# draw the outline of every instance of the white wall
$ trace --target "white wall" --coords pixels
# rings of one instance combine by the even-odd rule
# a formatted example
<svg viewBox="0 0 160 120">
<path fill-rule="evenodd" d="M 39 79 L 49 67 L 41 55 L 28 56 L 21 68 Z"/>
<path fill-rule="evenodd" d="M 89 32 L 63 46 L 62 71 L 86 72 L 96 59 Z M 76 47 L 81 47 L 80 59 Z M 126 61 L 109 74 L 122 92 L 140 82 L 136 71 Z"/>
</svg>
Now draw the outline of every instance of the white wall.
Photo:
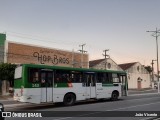
<svg viewBox="0 0 160 120">
<path fill-rule="evenodd" d="M 141 88 L 149 88 L 150 86 L 150 75 L 148 74 L 132 73 L 129 73 L 130 78 L 129 76 L 128 81 L 128 87 L 131 89 L 137 89 L 138 87 L 138 82 L 137 82 L 139 77 L 140 79 L 141 77 Z"/>
<path fill-rule="evenodd" d="M 128 79 L 128 88 L 131 89 L 137 89 L 138 87 L 138 78 L 141 79 L 141 88 L 149 88 L 151 83 L 150 80 L 150 75 L 146 69 L 145 70 L 144 66 L 139 63 L 136 63 L 136 64 L 132 66 L 132 67 L 127 70 L 129 78 Z"/>
</svg>

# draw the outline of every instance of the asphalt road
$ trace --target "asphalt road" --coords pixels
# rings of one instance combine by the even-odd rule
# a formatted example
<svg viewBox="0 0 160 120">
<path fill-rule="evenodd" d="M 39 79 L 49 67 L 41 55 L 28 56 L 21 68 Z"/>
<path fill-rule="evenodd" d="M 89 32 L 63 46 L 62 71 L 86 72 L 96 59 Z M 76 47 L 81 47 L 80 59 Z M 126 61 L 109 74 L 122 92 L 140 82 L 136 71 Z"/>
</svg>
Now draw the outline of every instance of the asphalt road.
<svg viewBox="0 0 160 120">
<path fill-rule="evenodd" d="M 46 114 L 50 114 L 51 116 L 55 115 L 55 117 L 51 117 L 33 118 L 6 118 L 6 120 L 76 120 L 100 120 L 102 119 L 109 120 L 153 120 L 154 117 L 155 118 L 157 113 L 160 113 L 160 94 L 149 94 L 147 95 L 129 96 L 119 100 L 120 101 L 111 101 L 109 100 L 99 101 L 79 102 L 75 104 L 77 105 L 66 107 L 61 104 L 56 105 L 52 104 L 35 105 L 31 104 L 14 105 L 10 104 L 10 107 L 8 104 L 8 106 L 4 103 L 6 105 L 5 109 L 8 111 L 17 111 L 22 112 L 27 111 L 32 112 L 30 111 L 38 112 L 42 113 L 42 117 L 44 112 Z M 145 116 L 148 112 L 151 116 L 145 117 L 135 117 L 136 113 L 139 115 L 141 115 Z M 57 115 L 60 113 L 55 112 L 53 111 L 64 111 L 60 112 L 61 117 Z M 116 116 L 114 117 L 110 117 L 107 115 Z M 65 112 L 65 116 L 61 113 Z M 69 116 L 66 115 L 67 112 Z M 101 116 L 105 116 L 106 117 L 101 117 Z M 74 112 L 69 112 L 72 111 Z M 121 116 L 123 117 L 118 117 Z"/>
</svg>

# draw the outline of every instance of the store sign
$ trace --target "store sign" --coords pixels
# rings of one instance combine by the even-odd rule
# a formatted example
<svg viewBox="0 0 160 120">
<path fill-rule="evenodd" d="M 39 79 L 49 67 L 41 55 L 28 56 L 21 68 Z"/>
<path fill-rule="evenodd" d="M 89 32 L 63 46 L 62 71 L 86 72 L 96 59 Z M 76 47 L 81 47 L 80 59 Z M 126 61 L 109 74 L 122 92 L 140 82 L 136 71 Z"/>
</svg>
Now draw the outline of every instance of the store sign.
<svg viewBox="0 0 160 120">
<path fill-rule="evenodd" d="M 33 57 L 37 58 L 37 61 L 41 64 L 43 64 L 50 63 L 54 65 L 61 64 L 69 64 L 69 58 L 65 57 L 66 56 L 61 57 L 55 54 L 54 53 L 51 57 L 51 55 L 43 54 L 38 52 L 34 52 L 33 55 Z"/>
</svg>

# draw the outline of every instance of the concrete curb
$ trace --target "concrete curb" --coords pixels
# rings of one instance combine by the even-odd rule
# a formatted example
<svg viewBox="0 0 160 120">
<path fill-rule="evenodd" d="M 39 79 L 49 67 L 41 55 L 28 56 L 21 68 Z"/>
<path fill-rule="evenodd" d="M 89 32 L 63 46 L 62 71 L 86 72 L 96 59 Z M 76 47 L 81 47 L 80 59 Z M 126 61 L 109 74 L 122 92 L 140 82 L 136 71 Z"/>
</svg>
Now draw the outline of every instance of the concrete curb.
<svg viewBox="0 0 160 120">
<path fill-rule="evenodd" d="M 14 101 L 13 98 L 8 98 L 10 99 L 0 99 L 0 102 L 7 101 Z"/>
<path fill-rule="evenodd" d="M 32 107 L 42 107 L 48 105 L 53 105 L 53 103 L 44 103 L 38 104 L 24 103 L 20 103 L 18 104 L 5 104 L 4 106 L 5 108 L 9 108 L 22 107 L 23 109 L 23 107 L 27 108 Z"/>
<path fill-rule="evenodd" d="M 27 105 L 29 104 L 25 103 L 27 104 L 22 103 L 24 104 L 18 103 L 20 104 L 6 104 L 3 106 L 7 108 L 10 107 L 17 107 Z"/>
<path fill-rule="evenodd" d="M 146 95 L 159 94 L 160 96 L 160 93 L 143 93 L 139 94 L 130 94 L 127 96 L 137 96 Z"/>
</svg>

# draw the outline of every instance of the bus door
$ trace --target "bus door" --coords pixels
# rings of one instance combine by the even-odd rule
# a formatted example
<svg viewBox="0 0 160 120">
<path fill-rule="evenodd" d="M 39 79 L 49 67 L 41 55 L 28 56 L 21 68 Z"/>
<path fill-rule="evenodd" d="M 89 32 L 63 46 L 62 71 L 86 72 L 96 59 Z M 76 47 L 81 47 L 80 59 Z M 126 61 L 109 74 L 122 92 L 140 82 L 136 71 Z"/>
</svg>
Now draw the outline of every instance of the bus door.
<svg viewBox="0 0 160 120">
<path fill-rule="evenodd" d="M 122 96 L 127 96 L 128 84 L 126 75 L 122 75 L 124 74 L 120 75 L 120 79 L 122 84 L 121 86 L 121 90 Z"/>
<path fill-rule="evenodd" d="M 44 69 L 45 70 L 41 70 L 40 78 L 41 82 L 41 102 L 53 102 L 53 87 L 54 73 L 52 70 L 48 70 Z"/>
<path fill-rule="evenodd" d="M 86 98 L 95 98 L 96 96 L 96 87 L 95 86 L 96 82 L 94 81 L 96 81 L 95 77 L 95 73 L 91 72 L 87 72 L 86 74 L 85 72 L 85 77 L 86 91 Z"/>
</svg>

